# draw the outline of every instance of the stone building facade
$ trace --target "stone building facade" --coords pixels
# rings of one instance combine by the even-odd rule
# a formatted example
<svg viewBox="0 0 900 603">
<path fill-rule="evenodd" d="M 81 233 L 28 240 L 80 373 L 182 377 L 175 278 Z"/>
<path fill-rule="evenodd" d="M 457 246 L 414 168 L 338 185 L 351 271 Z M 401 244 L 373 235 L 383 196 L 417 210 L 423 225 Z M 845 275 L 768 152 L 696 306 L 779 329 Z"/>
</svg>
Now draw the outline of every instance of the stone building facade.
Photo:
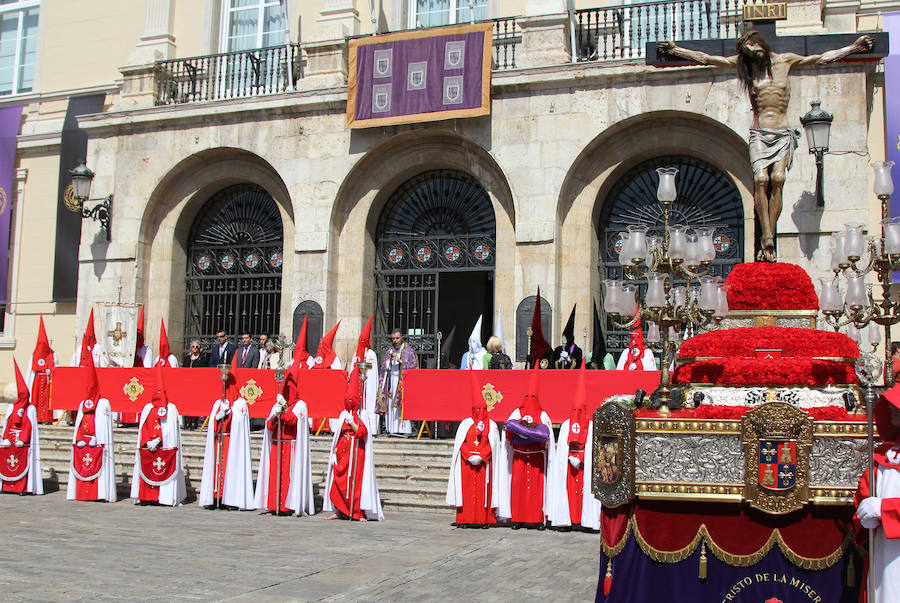
<svg viewBox="0 0 900 603">
<path fill-rule="evenodd" d="M 291 335 L 298 307 L 319 307 L 324 328 L 343 320 L 334 348 L 346 360 L 367 317 L 379 311 L 377 273 L 383 262 L 380 225 L 398 190 L 418 176 L 439 171 L 463 175 L 479 184 L 487 195 L 494 219 L 493 265 L 488 270 L 486 314 L 502 311 L 508 349 L 522 348 L 521 331 L 514 332 L 515 310 L 539 288 L 552 309 L 553 344 L 576 303 L 576 341 L 591 346 L 592 302 L 600 304 L 610 243 L 605 229 L 613 197 L 637 169 L 663 157 L 685 160 L 716 172 L 736 201 L 733 242 L 741 241 L 741 262 L 754 260 L 753 184 L 745 142 L 753 115 L 733 71 L 704 67 L 655 68 L 641 56 L 580 61 L 564 5 L 553 1 L 485 2 L 486 18 L 516 17 L 511 33 L 495 36 L 495 52 L 515 50 L 514 66 L 507 61 L 492 71 L 490 116 L 354 130 L 346 128 L 347 35 L 372 32 L 366 1 L 287 2 L 287 22 L 316 25 L 289 32 L 295 80 L 270 93 L 163 103 L 159 60 L 216 53 L 210 40 L 221 34 L 221 3 L 175 0 L 146 0 L 146 20 L 139 24 L 127 10 L 91 28 L 120 28 L 105 57 L 95 48 L 96 83 L 86 88 L 57 65 L 61 85 L 42 75 L 39 93 L 21 96 L 26 111 L 18 148 L 19 185 L 14 222 L 13 272 L 3 357 L 26 362 L 34 344 L 38 314 L 43 312 L 60 358 L 67 360 L 95 304 L 115 300 L 146 304 L 148 340 L 155 349 L 158 320 L 165 318 L 172 347 L 179 352 L 192 331 L 186 277 L 197 260 L 192 243 L 211 199 L 233 186 L 259 187 L 273 200 L 283 227 L 278 331 Z M 883 78 L 878 62 L 850 62 L 794 71 L 788 115 L 797 118 L 817 99 L 835 116 L 831 149 L 853 152 L 826 157 L 824 209 L 814 206 L 815 164 L 802 142 L 785 186 L 785 207 L 777 226 L 779 259 L 800 264 L 815 276 L 828 273 L 828 235 L 850 221 L 878 225 L 869 161 L 885 157 Z M 46 247 L 53 234 L 61 120 L 67 98 L 97 90 L 106 92 L 103 112 L 79 116 L 78 125 L 88 136 L 86 163 L 95 172 L 94 195 L 114 195 L 110 242 L 95 222 L 83 221 L 79 250 L 77 302 L 54 302 L 46 284 L 54 264 Z M 879 31 L 881 11 L 899 9 L 900 4 L 789 1 L 788 20 L 778 24 L 779 36 Z M 383 1 L 375 23 L 380 31 L 401 29 L 411 10 L 403 1 Z M 41 2 L 44 39 L 60 21 L 59 6 Z M 471 330 L 470 324 L 458 324 L 457 344 Z M 11 377 L 11 362 L 0 362 L 1 377 Z M 397 317 L 381 317 L 380 335 Z"/>
</svg>

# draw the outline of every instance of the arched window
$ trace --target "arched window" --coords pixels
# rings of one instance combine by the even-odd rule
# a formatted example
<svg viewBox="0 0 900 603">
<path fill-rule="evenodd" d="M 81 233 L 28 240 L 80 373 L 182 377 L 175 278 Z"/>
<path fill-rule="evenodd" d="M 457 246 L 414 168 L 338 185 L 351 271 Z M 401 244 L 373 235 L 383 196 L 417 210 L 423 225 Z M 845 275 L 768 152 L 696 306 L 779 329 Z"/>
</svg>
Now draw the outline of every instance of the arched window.
<svg viewBox="0 0 900 603">
<path fill-rule="evenodd" d="M 380 216 L 376 230 L 376 297 L 374 346 L 380 350 L 388 346 L 391 329 L 400 327 L 420 357 L 420 366 L 428 366 L 436 359 L 437 331 L 446 336 L 454 325 L 459 333 L 469 334 L 479 314 L 483 315 L 482 341 L 491 334 L 493 306 L 493 276 L 496 233 L 495 216 L 489 195 L 477 180 L 462 172 L 447 170 L 433 170 L 417 175 L 400 186 L 389 199 Z M 450 356 L 456 363 L 466 348 L 467 337 L 456 337 Z"/>
<path fill-rule="evenodd" d="M 232 185 L 213 195 L 201 209 L 191 228 L 187 259 L 185 341 L 198 338 L 207 348 L 213 343 L 215 331 L 223 329 L 233 338 L 239 332 L 275 334 L 279 332 L 283 254 L 283 231 L 281 217 L 274 199 L 262 188 L 253 184 Z"/>
<path fill-rule="evenodd" d="M 624 273 L 618 259 L 621 242 L 620 233 L 630 225 L 647 225 L 650 235 L 661 235 L 663 222 L 662 206 L 656 199 L 658 180 L 657 167 L 674 167 L 679 169 L 676 179 L 677 198 L 670 209 L 670 224 L 682 224 L 716 226 L 714 241 L 718 254 L 712 266 L 712 273 L 725 277 L 735 265 L 744 259 L 744 212 L 739 192 L 731 179 L 715 167 L 695 158 L 687 156 L 659 156 L 643 162 L 630 169 L 618 180 L 604 200 L 598 226 L 598 238 L 600 242 L 599 268 L 602 279 L 624 279 Z M 623 350 L 627 345 L 630 332 L 618 330 L 608 319 L 606 325 L 607 348 L 612 352 Z M 642 291 L 647 287 L 645 280 L 637 282 Z"/>
</svg>

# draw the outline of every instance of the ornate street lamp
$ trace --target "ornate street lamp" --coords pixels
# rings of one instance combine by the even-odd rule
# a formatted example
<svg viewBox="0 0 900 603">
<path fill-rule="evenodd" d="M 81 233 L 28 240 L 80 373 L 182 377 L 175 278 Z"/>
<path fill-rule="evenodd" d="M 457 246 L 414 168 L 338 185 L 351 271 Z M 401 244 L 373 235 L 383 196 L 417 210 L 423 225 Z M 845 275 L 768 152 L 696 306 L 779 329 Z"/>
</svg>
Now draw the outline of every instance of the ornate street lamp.
<svg viewBox="0 0 900 603">
<path fill-rule="evenodd" d="M 820 108 L 820 101 L 811 101 L 811 110 L 799 118 L 805 130 L 810 154 L 814 154 L 817 169 L 816 188 L 816 199 L 818 207 L 824 207 L 823 158 L 825 153 L 829 151 L 830 132 L 833 115 Z"/>
<path fill-rule="evenodd" d="M 82 218 L 90 218 L 101 223 L 106 232 L 106 240 L 110 242 L 111 236 L 110 226 L 113 195 L 109 195 L 104 198 L 90 198 L 91 185 L 95 174 L 82 162 L 69 172 L 72 181 L 70 194 L 68 190 L 64 196 L 64 202 L 68 210 L 80 213 Z M 101 201 L 89 209 L 83 204 L 88 201 Z"/>
</svg>

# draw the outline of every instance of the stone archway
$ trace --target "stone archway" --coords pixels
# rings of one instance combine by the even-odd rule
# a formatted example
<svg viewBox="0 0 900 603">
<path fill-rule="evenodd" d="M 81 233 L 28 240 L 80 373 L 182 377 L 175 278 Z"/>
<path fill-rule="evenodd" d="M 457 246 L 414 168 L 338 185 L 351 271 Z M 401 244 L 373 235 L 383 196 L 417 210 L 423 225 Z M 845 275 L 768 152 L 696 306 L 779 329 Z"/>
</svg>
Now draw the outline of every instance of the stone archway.
<svg viewBox="0 0 900 603">
<path fill-rule="evenodd" d="M 137 251 L 138 287 L 135 298 L 145 303 L 147 325 L 156 324 L 161 317 L 165 318 L 173 351 L 181 350 L 185 327 L 185 279 L 190 231 L 192 224 L 205 203 L 217 192 L 232 185 L 251 182 L 266 191 L 276 203 L 282 220 L 284 241 L 292 241 L 294 236 L 293 208 L 290 196 L 282 179 L 270 164 L 255 154 L 236 148 L 219 148 L 200 152 L 179 162 L 160 181 L 151 194 L 141 221 Z M 292 311 L 290 296 L 282 295 L 280 303 L 281 331 L 288 327 Z M 293 270 L 293 253 L 284 253 L 282 273 L 289 276 Z"/>
<path fill-rule="evenodd" d="M 325 314 L 343 319 L 347 328 L 344 334 L 357 333 L 375 306 L 375 242 L 378 219 L 393 193 L 405 182 L 417 175 L 430 170 L 453 170 L 466 174 L 480 183 L 489 197 L 496 219 L 496 244 L 494 300 L 507 313 L 512 312 L 516 304 L 514 289 L 515 236 L 514 231 L 516 209 L 508 180 L 497 163 L 486 150 L 474 142 L 455 133 L 443 130 L 416 130 L 400 134 L 371 149 L 354 167 L 342 184 L 335 203 L 332 216 L 331 248 L 338 252 L 331 254 L 329 291 L 335 292 Z"/>
<path fill-rule="evenodd" d="M 671 111 L 660 111 L 642 114 L 618 123 L 600 134 L 581 152 L 566 175 L 557 205 L 560 239 L 565 245 L 560 245 L 561 262 L 560 289 L 564 296 L 558 302 L 562 308 L 578 303 L 576 324 L 592 324 L 592 300 L 600 301 L 601 280 L 596 267 L 601 250 L 596 227 L 603 208 L 601 200 L 605 199 L 622 176 L 635 166 L 654 157 L 668 155 L 688 155 L 713 166 L 734 184 L 740 197 L 744 216 L 744 241 L 753 241 L 754 220 L 752 190 L 753 180 L 748 158 L 747 143 L 732 129 L 726 125 L 699 114 Z M 753 245 L 745 245 L 744 260 L 752 260 Z M 579 258 L 566 260 L 566 254 L 577 254 Z M 656 203 L 655 198 L 649 198 L 648 203 Z"/>
</svg>

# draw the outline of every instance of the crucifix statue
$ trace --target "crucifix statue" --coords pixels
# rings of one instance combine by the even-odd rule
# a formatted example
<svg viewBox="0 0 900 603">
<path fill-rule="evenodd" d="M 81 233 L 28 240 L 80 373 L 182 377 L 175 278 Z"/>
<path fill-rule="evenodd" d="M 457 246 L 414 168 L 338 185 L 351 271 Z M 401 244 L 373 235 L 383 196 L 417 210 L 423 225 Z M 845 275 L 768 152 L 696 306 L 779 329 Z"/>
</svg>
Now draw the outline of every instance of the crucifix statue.
<svg viewBox="0 0 900 603">
<path fill-rule="evenodd" d="M 866 35 L 860 36 L 851 44 L 832 50 L 806 55 L 790 52 L 775 52 L 760 31 L 751 29 L 738 38 L 735 45 L 737 55 L 723 56 L 678 46 L 672 41 L 659 42 L 656 47 L 658 55 L 679 57 L 700 64 L 735 68 L 742 86 L 749 96 L 753 117 L 749 138 L 749 152 L 754 180 L 754 206 L 760 222 L 762 247 L 756 260 L 776 262 L 775 227 L 782 210 L 782 194 L 786 173 L 791 167 L 794 150 L 798 147 L 799 131 L 789 127 L 787 112 L 790 96 L 790 70 L 797 66 L 821 65 L 842 59 L 848 55 L 870 53 L 876 38 Z M 769 30 L 774 37 L 774 21 L 769 21 Z M 647 60 L 658 65 L 671 62 Z M 833 38 L 845 36 L 819 36 L 823 38 Z M 805 42 L 807 47 L 816 45 Z"/>
</svg>

